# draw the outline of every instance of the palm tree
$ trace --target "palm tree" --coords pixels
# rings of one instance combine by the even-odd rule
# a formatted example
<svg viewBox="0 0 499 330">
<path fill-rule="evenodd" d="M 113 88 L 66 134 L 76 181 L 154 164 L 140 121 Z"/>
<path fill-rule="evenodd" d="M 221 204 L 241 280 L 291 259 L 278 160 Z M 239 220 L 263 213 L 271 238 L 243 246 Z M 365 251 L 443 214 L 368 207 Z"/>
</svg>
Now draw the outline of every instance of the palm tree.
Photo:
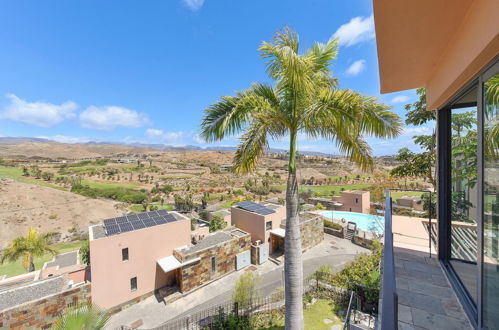
<svg viewBox="0 0 499 330">
<path fill-rule="evenodd" d="M 262 58 L 266 60 L 268 75 L 276 82 L 273 86 L 261 83 L 254 83 L 248 90 L 237 92 L 235 96 L 223 96 L 219 102 L 207 108 L 201 126 L 201 136 L 208 142 L 221 140 L 227 136 L 244 131 L 234 157 L 232 170 L 242 175 L 255 169 L 258 159 L 267 151 L 269 138 L 275 139 L 289 137 L 289 152 L 286 200 L 285 277 L 286 329 L 303 329 L 303 307 L 302 302 L 303 270 L 301 252 L 301 241 L 298 214 L 298 186 L 296 174 L 297 141 L 298 133 L 303 133 L 309 137 L 329 140 L 336 144 L 339 150 L 364 169 L 372 169 L 374 164 L 369 145 L 365 141 L 366 136 L 389 138 L 397 136 L 401 129 L 401 122 L 398 116 L 390 111 L 388 106 L 378 103 L 375 98 L 362 95 L 353 91 L 338 89 L 338 80 L 333 78 L 329 67 L 330 63 L 337 55 L 337 40 L 333 39 L 325 43 L 316 43 L 303 54 L 299 54 L 299 39 L 297 34 L 287 28 L 276 34 L 272 42 L 263 42 L 259 48 Z"/>
<path fill-rule="evenodd" d="M 67 308 L 55 323 L 52 328 L 56 330 L 62 330 L 73 329 L 84 330 L 103 329 L 109 320 L 110 316 L 109 314 L 90 304 L 82 304 L 74 307 Z"/>
<path fill-rule="evenodd" d="M 54 233 L 48 233 L 39 235 L 36 229 L 30 227 L 26 236 L 16 238 L 9 243 L 8 247 L 4 249 L 0 257 L 0 263 L 3 264 L 6 260 L 13 263 L 23 257 L 23 266 L 30 272 L 35 271 L 34 258 L 37 257 L 41 257 L 48 253 L 53 255 L 57 255 L 57 251 L 49 245 L 50 238 L 56 234 Z"/>
</svg>

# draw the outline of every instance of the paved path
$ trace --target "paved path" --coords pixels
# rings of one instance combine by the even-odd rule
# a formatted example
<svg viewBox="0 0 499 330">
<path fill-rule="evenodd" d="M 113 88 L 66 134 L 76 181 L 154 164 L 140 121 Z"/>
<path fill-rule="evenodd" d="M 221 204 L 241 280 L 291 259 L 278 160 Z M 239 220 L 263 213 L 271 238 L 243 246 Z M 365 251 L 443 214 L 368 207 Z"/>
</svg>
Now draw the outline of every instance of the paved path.
<svg viewBox="0 0 499 330">
<path fill-rule="evenodd" d="M 121 325 L 128 325 L 141 319 L 143 325 L 139 328 L 146 329 L 157 326 L 167 321 L 188 315 L 214 306 L 230 299 L 232 294 L 232 289 L 236 280 L 246 270 L 241 270 L 232 273 L 189 294 L 172 303 L 166 305 L 159 301 L 153 296 L 114 315 L 105 329 L 114 329 Z M 303 254 L 304 275 L 308 276 L 322 265 L 329 265 L 336 271 L 341 270 L 347 262 L 353 260 L 358 253 L 365 253 L 367 250 L 348 241 L 327 235 L 325 235 L 325 239 L 322 243 Z M 279 266 L 269 261 L 257 267 L 257 271 L 261 277 L 259 288 L 261 295 L 269 295 L 278 287 L 282 286 L 283 262 Z"/>
</svg>

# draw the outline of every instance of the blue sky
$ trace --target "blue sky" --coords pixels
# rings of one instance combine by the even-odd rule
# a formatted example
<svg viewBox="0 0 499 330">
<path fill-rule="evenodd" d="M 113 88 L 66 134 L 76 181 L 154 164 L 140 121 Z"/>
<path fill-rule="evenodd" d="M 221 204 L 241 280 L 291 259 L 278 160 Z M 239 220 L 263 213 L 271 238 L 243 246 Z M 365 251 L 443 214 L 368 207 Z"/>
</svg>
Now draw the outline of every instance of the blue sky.
<svg viewBox="0 0 499 330">
<path fill-rule="evenodd" d="M 0 136 L 23 136 L 46 137 L 63 142 L 110 141 L 204 145 L 197 135 L 204 109 L 220 97 L 248 87 L 253 81 L 269 82 L 263 61 L 259 57 L 257 49 L 262 41 L 271 39 L 275 31 L 287 25 L 299 32 L 302 50 L 317 41 L 326 41 L 334 35 L 340 38 L 339 55 L 332 68 L 342 87 L 378 97 L 404 118 L 404 104 L 415 101 L 414 91 L 380 95 L 371 0 L 347 1 L 314 0 L 300 1 L 159 0 L 141 1 L 35 1 L 5 1 L 0 3 Z M 409 127 L 399 139 L 390 141 L 369 140 L 376 155 L 391 154 L 403 146 L 414 147 L 411 142 L 411 135 L 428 132 L 430 128 L 413 128 Z M 326 141 L 311 141 L 301 136 L 298 149 L 335 153 L 333 144 Z M 237 137 L 220 142 L 216 145 L 237 145 Z M 271 146 L 287 148 L 287 141 L 273 141 Z"/>
</svg>

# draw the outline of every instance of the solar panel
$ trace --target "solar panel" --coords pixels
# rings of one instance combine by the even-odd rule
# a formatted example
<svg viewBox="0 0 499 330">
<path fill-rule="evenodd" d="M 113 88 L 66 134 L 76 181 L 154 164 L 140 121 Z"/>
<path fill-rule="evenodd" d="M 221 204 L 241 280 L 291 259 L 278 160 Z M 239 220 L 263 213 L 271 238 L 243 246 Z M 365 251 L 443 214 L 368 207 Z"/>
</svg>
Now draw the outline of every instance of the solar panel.
<svg viewBox="0 0 499 330">
<path fill-rule="evenodd" d="M 137 214 L 131 214 L 126 216 L 128 220 L 129 221 L 138 220 L 139 218 Z"/>
<path fill-rule="evenodd" d="M 129 222 L 125 223 L 123 223 L 119 225 L 120 229 L 121 232 L 125 232 L 132 231 L 133 229 L 133 227 L 131 223 Z"/>
<path fill-rule="evenodd" d="M 115 219 L 117 224 L 119 224 L 124 223 L 129 221 L 127 220 L 126 216 L 122 217 L 119 217 Z"/>
<path fill-rule="evenodd" d="M 259 214 L 264 215 L 275 213 L 275 211 L 271 209 L 257 203 L 250 201 L 247 201 L 239 203 L 238 202 L 237 207 L 238 207 L 245 210 Z"/>
<path fill-rule="evenodd" d="M 174 222 L 178 220 L 175 216 L 169 213 L 165 210 L 160 210 L 156 211 L 153 211 L 135 214 L 132 214 L 125 216 L 103 220 L 104 229 L 107 236 L 115 235 L 121 233 L 140 229 L 168 223 L 170 222 Z"/>
<path fill-rule="evenodd" d="M 167 223 L 167 220 L 163 217 L 157 217 L 152 219 L 152 220 L 155 221 L 155 224 L 158 225 Z"/>
<path fill-rule="evenodd" d="M 110 218 L 112 219 L 108 219 L 104 220 L 104 224 L 106 227 L 110 225 L 116 224 L 116 219 L 114 218 Z"/>
<path fill-rule="evenodd" d="M 143 222 L 146 228 L 147 227 L 151 227 L 156 225 L 156 224 L 153 218 L 149 218 L 144 220 L 143 221 Z"/>
<path fill-rule="evenodd" d="M 143 222 L 142 220 L 137 220 L 139 221 L 133 221 L 129 223 L 131 223 L 134 230 L 135 230 L 139 229 L 144 228 L 146 227 Z"/>
<path fill-rule="evenodd" d="M 115 224 L 110 224 L 105 227 L 107 236 L 108 235 L 112 235 L 116 234 L 120 232 L 119 225 Z"/>
</svg>

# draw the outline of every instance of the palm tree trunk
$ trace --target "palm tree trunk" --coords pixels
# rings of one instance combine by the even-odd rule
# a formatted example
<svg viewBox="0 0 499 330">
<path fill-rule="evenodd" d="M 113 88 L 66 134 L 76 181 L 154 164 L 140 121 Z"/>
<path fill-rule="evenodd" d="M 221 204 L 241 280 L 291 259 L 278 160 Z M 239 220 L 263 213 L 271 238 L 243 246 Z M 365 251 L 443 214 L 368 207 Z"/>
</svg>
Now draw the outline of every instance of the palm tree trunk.
<svg viewBox="0 0 499 330">
<path fill-rule="evenodd" d="M 29 268 L 28 272 L 31 272 L 35 271 L 35 266 L 33 260 L 33 256 L 30 252 L 29 257 Z"/>
<path fill-rule="evenodd" d="M 289 168 L 286 196 L 286 226 L 284 266 L 285 272 L 285 304 L 286 308 L 285 319 L 285 330 L 299 330 L 304 329 L 303 308 L 302 298 L 303 290 L 303 270 L 301 244 L 301 239 L 298 214 L 298 185 L 296 175 L 296 145 L 297 133 L 292 131 L 290 141 Z"/>
</svg>

